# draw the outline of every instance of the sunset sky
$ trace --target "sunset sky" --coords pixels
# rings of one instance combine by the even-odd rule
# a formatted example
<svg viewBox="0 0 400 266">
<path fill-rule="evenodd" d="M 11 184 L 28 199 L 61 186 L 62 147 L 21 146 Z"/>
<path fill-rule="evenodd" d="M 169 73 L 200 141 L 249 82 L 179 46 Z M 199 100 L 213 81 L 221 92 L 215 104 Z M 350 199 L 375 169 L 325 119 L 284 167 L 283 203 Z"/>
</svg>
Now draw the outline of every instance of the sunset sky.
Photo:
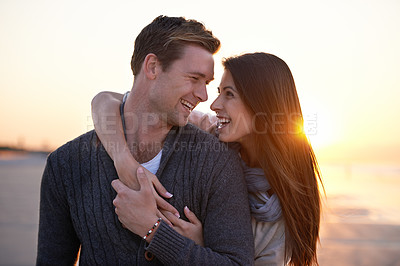
<svg viewBox="0 0 400 266">
<path fill-rule="evenodd" d="M 396 0 L 388 1 L 239 1 L 173 1 L 127 1 L 0 0 L 0 126 L 0 145 L 16 145 L 36 149 L 46 148 L 53 149 L 91 129 L 90 104 L 92 98 L 99 92 L 105 90 L 124 92 L 131 89 L 132 79 L 130 64 L 134 40 L 141 29 L 152 21 L 157 15 L 183 16 L 201 21 L 222 41 L 222 48 L 216 56 L 215 79 L 208 87 L 209 101 L 200 105 L 197 109 L 210 113 L 209 106 L 216 96 L 216 90 L 222 73 L 221 58 L 246 52 L 264 51 L 279 56 L 289 65 L 293 74 L 306 120 L 316 121 L 316 130 L 311 130 L 310 139 L 321 160 L 336 161 L 350 160 L 400 163 L 400 15 L 400 2 Z"/>
</svg>

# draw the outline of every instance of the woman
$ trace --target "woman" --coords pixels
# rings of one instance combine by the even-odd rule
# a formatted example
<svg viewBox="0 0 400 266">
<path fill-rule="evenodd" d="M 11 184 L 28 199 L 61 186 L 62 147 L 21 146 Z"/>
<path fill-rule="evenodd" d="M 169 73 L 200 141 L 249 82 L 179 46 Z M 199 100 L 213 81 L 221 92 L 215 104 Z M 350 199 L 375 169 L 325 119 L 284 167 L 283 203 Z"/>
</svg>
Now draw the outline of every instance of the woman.
<svg viewBox="0 0 400 266">
<path fill-rule="evenodd" d="M 319 235 L 320 213 L 320 195 L 318 187 L 318 180 L 322 183 L 315 155 L 302 129 L 303 119 L 295 84 L 290 70 L 284 61 L 274 55 L 263 53 L 252 53 L 226 59 L 223 63 L 225 69 L 218 92 L 219 96 L 211 106 L 218 120 L 216 131 L 220 140 L 224 142 L 236 142 L 240 144 L 239 152 L 242 159 L 249 193 L 249 199 L 252 215 L 252 221 L 255 244 L 255 265 L 262 265 L 309 265 L 318 264 L 316 250 Z M 113 159 L 120 178 L 131 175 L 130 167 L 137 167 L 138 163 L 131 156 L 127 148 L 123 153 L 104 145 Z M 103 96 L 97 96 L 93 102 L 93 112 L 99 114 L 112 113 L 117 114 L 121 100 L 121 95 L 103 93 Z M 176 229 L 201 245 L 201 227 L 199 222 L 189 210 L 185 208 L 185 213 L 191 224 L 190 230 Z M 126 145 L 121 129 L 118 134 L 107 135 L 100 131 L 101 124 L 95 120 L 95 127 L 103 144 Z M 203 128 L 212 129 L 211 123 L 216 120 L 197 116 L 190 119 Z M 170 196 L 152 175 L 150 178 L 160 193 L 166 197 Z M 180 220 L 167 212 L 163 213 L 173 226 Z M 169 208 L 166 203 L 159 200 L 159 208 L 164 209 Z"/>
</svg>

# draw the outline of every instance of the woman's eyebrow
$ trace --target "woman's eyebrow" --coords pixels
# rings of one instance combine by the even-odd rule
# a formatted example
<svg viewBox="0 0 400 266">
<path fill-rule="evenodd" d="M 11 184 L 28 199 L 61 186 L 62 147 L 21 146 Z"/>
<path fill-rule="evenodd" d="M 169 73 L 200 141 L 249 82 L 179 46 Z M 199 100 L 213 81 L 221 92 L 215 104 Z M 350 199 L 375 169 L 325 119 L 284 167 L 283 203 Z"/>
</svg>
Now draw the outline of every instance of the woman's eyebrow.
<svg viewBox="0 0 400 266">
<path fill-rule="evenodd" d="M 234 87 L 230 86 L 226 86 L 221 89 L 223 90 L 230 89 L 236 92 L 237 91 Z"/>
</svg>

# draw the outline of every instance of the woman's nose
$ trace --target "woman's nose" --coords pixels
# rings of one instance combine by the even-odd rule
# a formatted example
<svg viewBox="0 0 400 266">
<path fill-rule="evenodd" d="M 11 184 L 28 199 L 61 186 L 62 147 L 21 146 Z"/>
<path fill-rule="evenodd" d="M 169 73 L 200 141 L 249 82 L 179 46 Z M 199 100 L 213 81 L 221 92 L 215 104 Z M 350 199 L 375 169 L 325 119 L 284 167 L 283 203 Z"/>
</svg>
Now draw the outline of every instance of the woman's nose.
<svg viewBox="0 0 400 266">
<path fill-rule="evenodd" d="M 216 111 L 221 110 L 222 106 L 221 108 L 221 103 L 220 96 L 222 95 L 219 95 L 212 104 L 211 103 L 210 109 L 216 112 Z"/>
</svg>

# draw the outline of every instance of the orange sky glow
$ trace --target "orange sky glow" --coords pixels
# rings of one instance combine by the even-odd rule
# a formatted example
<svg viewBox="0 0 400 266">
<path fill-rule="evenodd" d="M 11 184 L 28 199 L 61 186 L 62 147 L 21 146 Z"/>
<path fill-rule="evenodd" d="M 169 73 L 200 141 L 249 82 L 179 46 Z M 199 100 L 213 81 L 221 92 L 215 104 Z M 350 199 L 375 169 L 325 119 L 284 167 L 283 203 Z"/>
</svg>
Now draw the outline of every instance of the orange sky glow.
<svg viewBox="0 0 400 266">
<path fill-rule="evenodd" d="M 290 67 L 294 76 L 305 119 L 305 130 L 319 158 L 329 161 L 376 161 L 400 163 L 400 109 L 398 104 L 400 77 L 398 73 L 400 66 L 400 36 L 398 32 L 400 3 L 396 1 L 333 1 L 329 3 L 318 1 L 247 1 L 246 5 L 206 0 L 194 8 L 186 2 L 172 1 L 153 1 L 150 8 L 147 3 L 136 4 L 132 1 L 16 1 L 6 0 L 0 2 L 0 33 L 2 37 L 0 44 L 0 125 L 0 146 L 10 145 L 33 149 L 53 149 L 93 128 L 90 113 L 90 101 L 99 91 L 110 90 L 123 93 L 131 88 L 132 76 L 129 64 L 135 38 L 141 29 L 158 15 L 183 16 L 201 21 L 222 41 L 222 48 L 216 56 L 215 79 L 208 87 L 209 100 L 199 105 L 198 110 L 211 113 L 209 106 L 216 96 L 216 89 L 222 74 L 221 58 L 246 52 L 264 51 L 281 57 Z"/>
</svg>

